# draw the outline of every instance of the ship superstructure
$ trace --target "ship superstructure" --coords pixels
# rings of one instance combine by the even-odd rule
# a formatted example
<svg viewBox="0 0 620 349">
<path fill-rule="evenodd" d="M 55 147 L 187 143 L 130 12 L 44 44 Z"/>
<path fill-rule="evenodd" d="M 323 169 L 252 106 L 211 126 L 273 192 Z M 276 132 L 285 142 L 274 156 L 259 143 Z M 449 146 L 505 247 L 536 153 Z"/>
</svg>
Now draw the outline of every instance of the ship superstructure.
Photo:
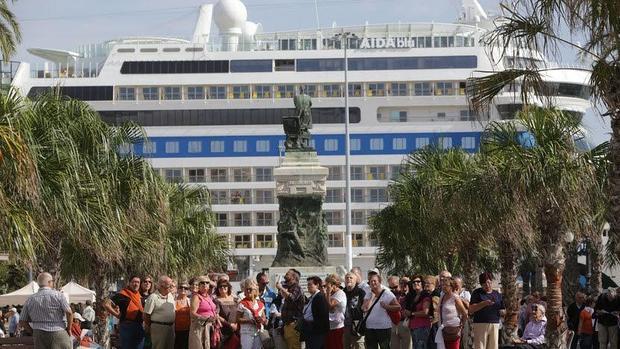
<svg viewBox="0 0 620 349">
<path fill-rule="evenodd" d="M 29 52 L 46 61 L 36 65 L 22 63 L 11 70 L 12 85 L 31 98 L 58 85 L 64 94 L 87 101 L 106 122 L 115 125 L 131 120 L 145 127 L 150 141 L 136 145 L 128 144 L 119 151 L 145 155 L 168 181 L 205 185 L 210 189 L 219 232 L 228 236 L 237 264 L 229 267 L 243 273 L 271 265 L 276 250 L 277 214 L 273 168 L 279 164 L 283 149 L 282 116 L 293 112 L 292 97 L 300 87 L 313 98 L 313 144 L 323 165 L 329 167 L 328 188 L 324 207 L 329 225 L 328 250 L 332 263 L 343 264 L 345 251 L 344 154 L 344 93 L 348 93 L 351 128 L 352 180 L 351 198 L 354 264 L 366 268 L 373 266 L 377 243 L 370 237 L 367 219 L 389 203 L 388 183 L 399 174 L 400 164 L 406 154 L 433 144 L 444 148 L 459 147 L 471 152 L 478 150 L 481 131 L 489 120 L 510 119 L 521 106 L 517 85 L 509 87 L 495 99 L 494 108 L 486 115 L 475 115 L 469 108 L 466 96 L 466 80 L 478 71 L 497 71 L 527 62 L 550 66 L 549 62 L 540 54 L 506 56 L 500 61 L 492 61 L 489 47 L 481 46 L 481 38 L 493 23 L 476 0 L 464 0 L 460 18 L 454 23 L 398 23 L 265 33 L 260 24 L 247 21 L 247 10 L 239 0 L 220 0 L 217 4 L 201 6 L 193 36 L 189 39 L 146 37 L 117 39 L 97 45 L 86 45 L 74 51 L 30 48 Z M 580 118 L 589 106 L 588 71 L 578 68 L 557 68 L 546 73 L 545 80 L 555 104 Z M 344 86 L 344 44 L 337 34 L 352 33 L 348 40 L 349 87 Z M 218 27 L 217 35 L 211 33 L 212 21 Z"/>
</svg>

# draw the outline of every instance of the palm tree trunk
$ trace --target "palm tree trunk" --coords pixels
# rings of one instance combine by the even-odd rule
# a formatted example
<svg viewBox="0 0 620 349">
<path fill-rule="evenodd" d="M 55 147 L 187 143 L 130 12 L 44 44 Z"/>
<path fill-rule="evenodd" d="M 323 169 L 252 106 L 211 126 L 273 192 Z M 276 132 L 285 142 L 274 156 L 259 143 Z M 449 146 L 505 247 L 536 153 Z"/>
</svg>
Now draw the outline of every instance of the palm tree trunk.
<svg viewBox="0 0 620 349">
<path fill-rule="evenodd" d="M 607 88 L 601 95 L 603 101 L 610 111 L 611 127 L 612 132 L 609 147 L 609 154 L 611 165 L 609 166 L 608 183 L 608 197 L 609 203 L 606 218 L 610 226 L 609 236 L 612 241 L 618 242 L 620 238 L 620 68 L 615 64 L 614 74 L 610 74 Z M 616 254 L 620 254 L 620 244 L 616 244 Z"/>
<path fill-rule="evenodd" d="M 548 241 L 543 244 L 545 273 L 547 281 L 547 308 L 546 313 L 547 319 L 546 336 L 547 348 L 552 349 L 562 349 L 566 348 L 566 343 L 565 332 L 567 328 L 564 316 L 562 300 L 562 278 L 565 267 L 565 255 L 563 246 L 561 241 Z M 552 239 L 553 235 L 548 231 L 543 228 L 542 235 Z"/>
<path fill-rule="evenodd" d="M 95 275 L 92 280 L 93 285 L 96 293 L 96 320 L 93 326 L 93 332 L 95 343 L 98 343 L 102 348 L 107 349 L 111 347 L 110 338 L 110 333 L 108 329 L 108 312 L 103 307 L 106 291 L 108 288 L 108 283 L 104 276 L 100 275 Z"/>
<path fill-rule="evenodd" d="M 580 277 L 579 268 L 577 250 L 577 246 L 576 242 L 575 242 L 568 245 L 567 249 L 565 266 L 563 274 L 562 285 L 562 290 L 563 304 L 569 304 L 573 302 L 575 295 L 580 288 L 579 281 L 579 275 Z"/>
<path fill-rule="evenodd" d="M 512 343 L 514 339 L 517 339 L 519 304 L 517 291 L 516 277 L 518 273 L 517 268 L 517 257 L 515 249 L 511 244 L 505 242 L 500 244 L 501 272 L 502 295 L 504 300 L 506 313 L 504 319 L 504 324 L 500 339 L 500 343 L 508 345 Z"/>
<path fill-rule="evenodd" d="M 589 281 L 590 291 L 593 295 L 597 295 L 601 292 L 602 286 L 602 272 L 603 266 L 602 249 L 603 251 L 602 239 L 600 233 L 597 233 L 592 236 L 589 241 L 587 250 L 590 255 L 590 277 Z"/>
<path fill-rule="evenodd" d="M 542 294 L 544 293 L 543 280 L 544 272 L 544 268 L 538 261 L 537 263 L 533 277 L 532 288 L 532 292 L 538 292 Z"/>
</svg>

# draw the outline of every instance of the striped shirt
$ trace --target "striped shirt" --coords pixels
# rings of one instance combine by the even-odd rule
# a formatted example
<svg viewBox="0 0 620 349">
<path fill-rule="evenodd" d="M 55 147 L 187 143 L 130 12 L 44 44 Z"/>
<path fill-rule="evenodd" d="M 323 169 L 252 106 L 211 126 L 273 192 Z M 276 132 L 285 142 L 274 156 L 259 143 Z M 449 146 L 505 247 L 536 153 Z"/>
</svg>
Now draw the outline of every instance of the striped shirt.
<svg viewBox="0 0 620 349">
<path fill-rule="evenodd" d="M 25 302 L 21 314 L 21 320 L 29 323 L 34 330 L 40 330 L 48 332 L 64 331 L 67 327 L 66 318 L 66 312 L 71 312 L 71 309 L 66 298 L 60 292 L 47 287 L 41 287 L 39 291 L 31 296 Z"/>
</svg>

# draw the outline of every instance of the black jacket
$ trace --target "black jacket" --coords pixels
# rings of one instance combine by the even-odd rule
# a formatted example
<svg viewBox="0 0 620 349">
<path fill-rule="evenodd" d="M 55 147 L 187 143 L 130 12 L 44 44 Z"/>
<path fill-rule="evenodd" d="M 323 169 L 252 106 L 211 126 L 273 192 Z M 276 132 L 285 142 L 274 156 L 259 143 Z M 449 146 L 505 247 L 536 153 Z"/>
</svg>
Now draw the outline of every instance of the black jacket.
<svg viewBox="0 0 620 349">
<path fill-rule="evenodd" d="M 318 292 L 315 296 L 311 297 L 311 305 L 310 305 L 313 318 L 313 321 L 308 324 L 308 328 L 307 330 L 309 335 L 316 334 L 326 334 L 329 330 L 329 305 L 324 293 Z"/>
</svg>

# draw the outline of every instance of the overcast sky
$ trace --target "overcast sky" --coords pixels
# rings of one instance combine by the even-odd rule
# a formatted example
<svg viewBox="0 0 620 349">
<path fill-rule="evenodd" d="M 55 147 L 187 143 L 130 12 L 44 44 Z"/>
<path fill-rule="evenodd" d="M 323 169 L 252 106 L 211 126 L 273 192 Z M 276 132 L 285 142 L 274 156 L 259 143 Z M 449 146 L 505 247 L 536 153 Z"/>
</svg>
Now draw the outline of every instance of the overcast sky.
<svg viewBox="0 0 620 349">
<path fill-rule="evenodd" d="M 135 36 L 169 36 L 190 39 L 197 16 L 197 9 L 201 4 L 216 1 L 182 0 L 171 1 L 159 0 L 20 0 L 9 5 L 16 15 L 21 26 L 23 39 L 15 59 L 21 61 L 34 61 L 33 57 L 27 53 L 25 49 L 35 47 L 46 48 L 73 49 L 83 44 L 100 42 L 120 37 Z M 451 22 L 456 19 L 460 5 L 460 0 L 318 0 L 318 20 L 321 27 L 330 27 L 334 22 L 338 25 L 350 25 L 407 22 Z M 272 31 L 317 28 L 317 19 L 314 0 L 244 0 L 248 10 L 248 20 L 261 23 L 265 31 Z M 584 120 L 585 127 L 593 133 L 595 141 L 599 142 L 609 138 L 609 122 L 591 112 Z M 498 12 L 498 0 L 479 0 L 487 12 Z M 574 57 L 563 57 L 564 61 L 571 62 Z"/>
</svg>

